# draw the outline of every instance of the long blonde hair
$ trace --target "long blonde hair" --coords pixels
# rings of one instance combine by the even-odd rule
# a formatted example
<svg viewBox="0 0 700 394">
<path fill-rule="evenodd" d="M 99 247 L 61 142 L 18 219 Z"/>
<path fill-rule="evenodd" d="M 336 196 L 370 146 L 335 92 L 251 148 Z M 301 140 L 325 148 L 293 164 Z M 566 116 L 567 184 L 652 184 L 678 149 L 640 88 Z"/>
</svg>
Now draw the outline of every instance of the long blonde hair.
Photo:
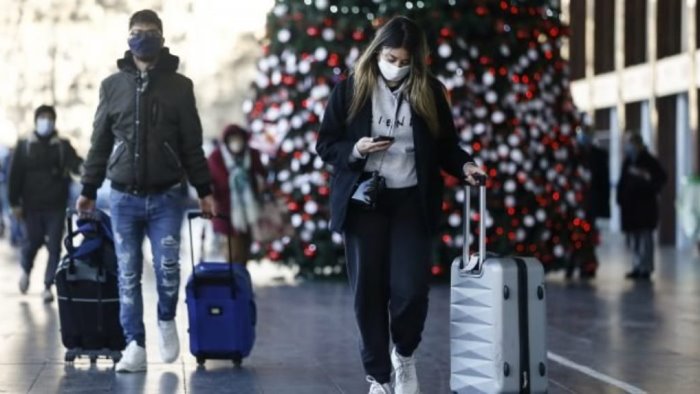
<svg viewBox="0 0 700 394">
<path fill-rule="evenodd" d="M 426 38 L 423 32 L 415 22 L 405 16 L 396 16 L 380 28 L 356 64 L 353 72 L 354 78 L 354 88 L 349 113 L 351 119 L 357 115 L 366 102 L 371 96 L 380 74 L 377 62 L 380 51 L 384 48 L 402 48 L 411 54 L 410 71 L 406 87 L 407 99 L 412 107 L 426 122 L 431 133 L 437 137 L 440 133 L 439 120 L 437 114 L 434 92 L 431 86 L 431 78 L 426 61 L 429 51 Z"/>
</svg>

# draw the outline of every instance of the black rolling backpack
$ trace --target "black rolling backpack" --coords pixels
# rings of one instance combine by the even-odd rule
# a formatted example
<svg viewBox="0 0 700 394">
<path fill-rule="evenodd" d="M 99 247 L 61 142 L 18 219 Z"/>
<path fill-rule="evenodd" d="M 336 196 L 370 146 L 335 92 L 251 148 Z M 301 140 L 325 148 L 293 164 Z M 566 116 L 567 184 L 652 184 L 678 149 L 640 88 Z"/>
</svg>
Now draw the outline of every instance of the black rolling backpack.
<svg viewBox="0 0 700 394">
<path fill-rule="evenodd" d="M 121 357 L 121 352 L 125 347 L 125 340 L 119 318 L 119 298 L 117 264 L 110 217 L 102 211 L 97 211 L 89 218 L 80 217 L 76 222 L 77 230 L 73 225 L 73 217 L 77 213 L 69 210 L 67 217 L 68 233 L 64 242 L 67 250 L 58 267 L 55 280 L 56 284 L 62 341 L 67 350 L 65 354 L 65 362 L 71 362 L 83 356 L 89 357 L 91 363 L 95 363 L 98 357 L 111 358 L 116 364 Z M 79 236 L 83 237 L 80 245 L 76 247 L 73 239 Z"/>
</svg>

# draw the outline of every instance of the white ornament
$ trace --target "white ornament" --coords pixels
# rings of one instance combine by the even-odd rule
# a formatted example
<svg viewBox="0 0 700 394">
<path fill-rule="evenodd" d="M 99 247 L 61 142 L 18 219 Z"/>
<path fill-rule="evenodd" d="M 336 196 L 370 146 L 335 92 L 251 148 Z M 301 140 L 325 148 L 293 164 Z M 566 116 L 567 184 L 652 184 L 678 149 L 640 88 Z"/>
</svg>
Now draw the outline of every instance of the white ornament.
<svg viewBox="0 0 700 394">
<path fill-rule="evenodd" d="M 489 104 L 493 104 L 497 102 L 498 98 L 498 96 L 496 92 L 492 90 L 490 90 L 486 93 L 485 98 L 485 99 Z"/>
<path fill-rule="evenodd" d="M 455 213 L 452 213 L 448 218 L 448 222 L 451 227 L 457 227 L 461 225 L 462 220 L 460 215 Z"/>
<path fill-rule="evenodd" d="M 309 214 L 312 215 L 316 214 L 318 211 L 318 205 L 315 201 L 311 200 L 307 202 L 306 202 L 304 207 L 304 211 Z"/>
<path fill-rule="evenodd" d="M 450 57 L 452 53 L 452 49 L 450 45 L 446 43 L 442 43 L 438 48 L 438 53 L 442 58 L 446 58 Z"/>
<path fill-rule="evenodd" d="M 495 82 L 495 78 L 493 74 L 490 72 L 485 72 L 482 76 L 482 82 L 485 86 L 489 86 L 493 84 Z"/>
<path fill-rule="evenodd" d="M 336 35 L 335 32 L 335 30 L 330 28 L 325 28 L 322 33 L 322 36 L 324 40 L 329 41 L 329 42 L 334 40 Z"/>
<path fill-rule="evenodd" d="M 278 32 L 277 37 L 278 41 L 282 43 L 286 43 L 290 40 L 291 36 L 291 32 L 287 29 L 282 29 Z"/>
<path fill-rule="evenodd" d="M 328 52 L 326 48 L 322 47 L 319 47 L 315 50 L 314 55 L 315 59 L 319 61 L 325 61 L 328 55 Z"/>
<path fill-rule="evenodd" d="M 493 123 L 498 124 L 502 123 L 505 119 L 505 116 L 503 112 L 499 111 L 495 111 L 492 115 L 491 119 Z"/>
</svg>

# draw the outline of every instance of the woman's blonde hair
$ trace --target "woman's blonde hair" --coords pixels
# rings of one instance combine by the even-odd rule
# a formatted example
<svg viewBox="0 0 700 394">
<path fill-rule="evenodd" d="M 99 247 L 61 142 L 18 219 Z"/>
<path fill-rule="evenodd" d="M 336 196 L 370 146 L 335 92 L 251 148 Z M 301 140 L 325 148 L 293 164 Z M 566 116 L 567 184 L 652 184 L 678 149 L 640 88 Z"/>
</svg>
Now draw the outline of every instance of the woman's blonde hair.
<svg viewBox="0 0 700 394">
<path fill-rule="evenodd" d="M 380 51 L 384 48 L 404 48 L 411 56 L 410 67 L 411 67 L 405 91 L 409 102 L 412 107 L 426 122 L 430 131 L 434 136 L 438 136 L 440 132 L 439 120 L 437 114 L 434 92 L 431 86 L 430 75 L 426 61 L 429 51 L 426 38 L 423 32 L 417 24 L 409 18 L 397 15 L 380 28 L 356 64 L 353 72 L 354 78 L 354 89 L 349 112 L 349 118 L 355 117 L 371 96 L 380 74 L 377 62 Z"/>
</svg>

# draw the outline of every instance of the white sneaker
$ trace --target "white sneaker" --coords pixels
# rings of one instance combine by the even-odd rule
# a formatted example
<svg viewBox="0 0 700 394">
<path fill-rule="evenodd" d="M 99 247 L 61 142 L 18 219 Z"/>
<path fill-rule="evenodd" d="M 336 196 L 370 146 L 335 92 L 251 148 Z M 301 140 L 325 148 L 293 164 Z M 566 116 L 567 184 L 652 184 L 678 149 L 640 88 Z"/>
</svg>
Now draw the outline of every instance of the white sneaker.
<svg viewBox="0 0 700 394">
<path fill-rule="evenodd" d="M 162 361 L 166 363 L 171 363 L 178 359 L 180 348 L 179 343 L 179 339 L 175 320 L 165 321 L 158 320 L 159 334 L 159 348 Z"/>
<path fill-rule="evenodd" d="M 420 394 L 420 390 L 416 370 L 416 361 L 414 356 L 408 357 L 404 357 L 398 354 L 395 347 L 391 354 L 391 359 L 394 370 L 394 386 L 395 394 Z"/>
<path fill-rule="evenodd" d="M 46 303 L 50 303 L 54 301 L 54 297 L 51 290 L 48 288 L 46 288 L 43 292 L 42 294 L 42 298 L 45 304 Z"/>
<path fill-rule="evenodd" d="M 19 289 L 22 294 L 26 294 L 27 291 L 29 286 L 29 276 L 27 272 L 26 272 L 22 269 L 19 282 Z"/>
<path fill-rule="evenodd" d="M 369 376 L 367 376 L 367 380 L 371 385 L 369 390 L 369 394 L 393 394 L 390 384 L 387 383 L 383 384 L 378 383 L 375 379 Z"/>
<path fill-rule="evenodd" d="M 115 367 L 116 372 L 141 372 L 146 371 L 147 367 L 146 352 L 144 348 L 138 345 L 136 341 L 131 341 L 122 353 L 122 357 Z"/>
</svg>

